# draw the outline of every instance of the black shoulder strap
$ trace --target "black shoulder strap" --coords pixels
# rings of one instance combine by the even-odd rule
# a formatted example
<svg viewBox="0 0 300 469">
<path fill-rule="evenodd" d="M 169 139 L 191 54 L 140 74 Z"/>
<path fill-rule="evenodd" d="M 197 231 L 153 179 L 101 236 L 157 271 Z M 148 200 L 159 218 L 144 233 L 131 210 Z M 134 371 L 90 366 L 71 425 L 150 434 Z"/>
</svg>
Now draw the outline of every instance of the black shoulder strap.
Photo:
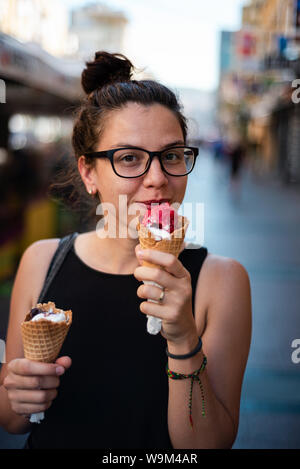
<svg viewBox="0 0 300 469">
<path fill-rule="evenodd" d="M 65 257 L 72 245 L 74 238 L 78 235 L 77 231 L 71 234 L 64 237 L 60 239 L 59 244 L 54 254 L 50 264 L 48 270 L 44 284 L 41 292 L 38 299 L 37 303 L 42 303 L 44 299 L 46 293 L 50 285 L 62 264 Z"/>
</svg>

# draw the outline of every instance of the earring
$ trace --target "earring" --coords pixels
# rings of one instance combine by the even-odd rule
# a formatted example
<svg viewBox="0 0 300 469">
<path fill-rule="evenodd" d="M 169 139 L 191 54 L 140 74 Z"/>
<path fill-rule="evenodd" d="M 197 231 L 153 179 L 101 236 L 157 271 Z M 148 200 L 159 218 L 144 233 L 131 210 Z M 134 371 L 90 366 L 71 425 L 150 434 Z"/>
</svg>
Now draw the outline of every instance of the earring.
<svg viewBox="0 0 300 469">
<path fill-rule="evenodd" d="M 88 192 L 90 193 L 88 194 L 90 194 L 94 193 L 93 192 L 92 188 L 91 190 L 90 188 Z"/>
</svg>

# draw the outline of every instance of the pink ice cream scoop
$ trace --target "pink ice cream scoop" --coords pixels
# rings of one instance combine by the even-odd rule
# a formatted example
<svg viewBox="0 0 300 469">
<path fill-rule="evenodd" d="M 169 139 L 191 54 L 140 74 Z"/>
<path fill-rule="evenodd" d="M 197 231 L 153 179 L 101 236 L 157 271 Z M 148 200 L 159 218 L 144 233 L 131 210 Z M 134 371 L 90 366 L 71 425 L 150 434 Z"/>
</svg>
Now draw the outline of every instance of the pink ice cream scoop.
<svg viewBox="0 0 300 469">
<path fill-rule="evenodd" d="M 175 228 L 178 224 L 178 216 L 176 212 L 170 205 L 168 202 L 161 204 L 154 204 L 150 207 L 148 207 L 147 211 L 142 221 L 143 225 L 148 227 L 154 234 L 163 235 L 162 229 L 166 235 L 161 237 L 168 237 L 173 232 Z M 156 231 L 159 230 L 159 233 Z"/>
</svg>

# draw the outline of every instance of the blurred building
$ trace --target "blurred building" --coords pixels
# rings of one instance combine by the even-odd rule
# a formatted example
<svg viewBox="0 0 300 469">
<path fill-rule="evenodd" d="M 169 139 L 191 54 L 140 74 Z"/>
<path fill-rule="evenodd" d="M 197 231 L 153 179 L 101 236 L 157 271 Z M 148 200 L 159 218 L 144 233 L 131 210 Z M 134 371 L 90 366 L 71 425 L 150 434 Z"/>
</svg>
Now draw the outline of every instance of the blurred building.
<svg viewBox="0 0 300 469">
<path fill-rule="evenodd" d="M 219 112 L 219 124 L 224 137 L 231 139 L 243 139 L 246 143 L 255 169 L 261 172 L 276 172 L 285 182 L 300 182 L 300 154 L 299 107 L 292 98 L 294 90 L 294 81 L 300 72 L 300 0 L 252 0 L 242 8 L 242 27 L 240 31 L 221 33 L 220 61 Z"/>
<path fill-rule="evenodd" d="M 35 240 L 56 236 L 59 232 L 63 234 L 73 222 L 72 218 L 62 213 L 56 202 L 48 197 L 47 191 L 60 157 L 70 154 L 70 134 L 72 113 L 81 96 L 80 75 L 82 64 L 67 57 L 71 53 L 68 29 L 68 17 L 64 2 L 57 0 L 49 2 L 42 0 L 0 0 L 0 77 L 3 95 L 0 107 L 0 223 L 0 292 L 1 282 L 13 277 L 18 261 L 25 248 Z"/>
<path fill-rule="evenodd" d="M 93 58 L 95 51 L 104 50 L 112 53 L 119 52 L 124 52 L 124 39 L 125 29 L 128 22 L 127 18 L 122 12 L 114 10 L 102 3 L 96 3 L 87 5 L 72 11 L 71 27 L 70 30 L 78 39 L 78 49 L 76 53 L 76 57 L 84 61 Z"/>
<path fill-rule="evenodd" d="M 235 40 L 236 32 L 230 31 L 221 31 L 220 50 L 220 78 L 227 72 L 235 69 L 236 67 Z"/>
<path fill-rule="evenodd" d="M 253 32 L 257 33 L 259 37 L 258 45 L 260 58 L 264 61 L 269 57 L 274 59 L 279 57 L 289 59 L 293 56 L 294 60 L 300 53 L 297 20 L 298 17 L 297 12 L 300 6 L 298 0 L 252 0 L 249 4 L 243 7 L 242 18 L 243 29 L 247 28 L 251 28 Z"/>
<path fill-rule="evenodd" d="M 78 46 L 76 53 L 73 54 L 73 58 L 77 59 L 81 63 L 93 59 L 95 51 L 103 50 L 112 53 L 122 53 L 127 55 L 126 46 L 126 35 L 129 22 L 125 14 L 121 11 L 113 9 L 103 2 L 90 3 L 82 7 L 72 10 L 71 16 L 70 31 L 73 38 L 75 38 Z M 133 79 L 140 80 L 147 79 L 151 80 L 156 78 L 152 71 L 147 67 L 137 67 L 133 72 Z"/>
<path fill-rule="evenodd" d="M 199 144 L 213 138 L 217 133 L 217 129 L 215 125 L 216 93 L 215 91 L 206 91 L 190 88 L 178 88 L 173 91 L 179 95 L 180 101 L 184 109 L 184 113 L 188 120 L 188 140 L 198 145 Z"/>
<path fill-rule="evenodd" d="M 27 43 L 32 42 L 40 45 L 42 49 L 55 56 L 71 55 L 77 47 L 76 38 L 69 33 L 69 20 L 68 11 L 64 1 L 58 0 L 1 0 L 0 5 L 0 31 L 21 41 Z"/>
</svg>

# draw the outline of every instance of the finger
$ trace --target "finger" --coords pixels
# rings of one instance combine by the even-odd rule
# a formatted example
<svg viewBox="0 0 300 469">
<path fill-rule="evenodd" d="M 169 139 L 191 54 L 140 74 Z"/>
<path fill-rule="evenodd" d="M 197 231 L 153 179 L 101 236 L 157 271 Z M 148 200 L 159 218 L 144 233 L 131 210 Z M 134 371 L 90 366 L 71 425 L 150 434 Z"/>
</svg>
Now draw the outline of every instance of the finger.
<svg viewBox="0 0 300 469">
<path fill-rule="evenodd" d="M 5 379 L 5 385 L 6 389 L 53 389 L 58 387 L 60 383 L 59 377 L 55 376 L 23 376 L 15 374 L 12 376 L 8 375 Z"/>
<path fill-rule="evenodd" d="M 138 243 L 135 247 L 135 252 L 137 256 L 138 254 L 138 252 L 142 249 L 140 243 Z"/>
<path fill-rule="evenodd" d="M 56 398 L 57 394 L 57 389 L 45 390 L 19 390 L 17 389 L 9 392 L 9 399 L 15 402 L 31 404 L 44 404 L 51 401 Z"/>
<path fill-rule="evenodd" d="M 137 255 L 139 260 L 145 260 L 154 264 L 161 266 L 168 272 L 178 278 L 186 277 L 186 270 L 176 256 L 170 253 L 166 253 L 158 250 L 150 249 L 145 249 L 137 251 Z"/>
<path fill-rule="evenodd" d="M 61 357 L 60 357 L 55 361 L 55 365 L 56 364 L 63 366 L 65 370 L 69 369 L 71 367 L 72 363 L 72 361 L 70 357 L 68 356 L 63 356 Z"/>
<path fill-rule="evenodd" d="M 31 360 L 25 359 L 16 359 L 12 365 L 11 363 L 7 366 L 11 367 L 11 371 L 16 374 L 24 376 L 53 376 L 62 374 L 64 372 L 64 368 L 56 364 L 49 363 L 35 362 Z"/>
<path fill-rule="evenodd" d="M 165 306 L 147 301 L 146 302 L 142 302 L 140 305 L 140 309 L 142 313 L 163 319 L 168 319 L 170 316 L 168 310 Z"/>
<path fill-rule="evenodd" d="M 60 380 L 59 377 L 55 376 L 44 376 L 42 377 L 38 377 L 40 380 L 40 389 L 46 389 L 44 390 L 50 389 L 54 389 L 58 388 L 60 384 Z"/>
<path fill-rule="evenodd" d="M 53 401 L 51 401 L 44 404 L 28 403 L 12 403 L 11 407 L 14 412 L 21 415 L 28 416 L 34 413 L 44 412 L 46 410 L 51 406 L 52 402 Z"/>
<path fill-rule="evenodd" d="M 138 289 L 137 290 L 137 295 L 141 298 L 145 298 L 158 301 L 162 302 L 161 301 L 160 299 L 162 294 L 162 289 L 158 287 L 149 285 L 140 285 Z M 166 290 L 163 290 L 164 296 L 163 294 L 163 298 L 165 301 L 166 294 Z"/>
<path fill-rule="evenodd" d="M 143 266 L 141 266 L 136 268 L 133 274 L 137 280 L 142 281 L 153 281 L 160 285 L 164 288 L 166 288 L 170 290 L 174 289 L 174 277 L 169 273 L 161 269 Z"/>
<path fill-rule="evenodd" d="M 142 260 L 139 256 L 138 254 L 140 250 L 141 252 L 141 245 L 139 244 L 137 244 L 135 248 L 135 253 L 140 265 L 142 265 Z"/>
</svg>

